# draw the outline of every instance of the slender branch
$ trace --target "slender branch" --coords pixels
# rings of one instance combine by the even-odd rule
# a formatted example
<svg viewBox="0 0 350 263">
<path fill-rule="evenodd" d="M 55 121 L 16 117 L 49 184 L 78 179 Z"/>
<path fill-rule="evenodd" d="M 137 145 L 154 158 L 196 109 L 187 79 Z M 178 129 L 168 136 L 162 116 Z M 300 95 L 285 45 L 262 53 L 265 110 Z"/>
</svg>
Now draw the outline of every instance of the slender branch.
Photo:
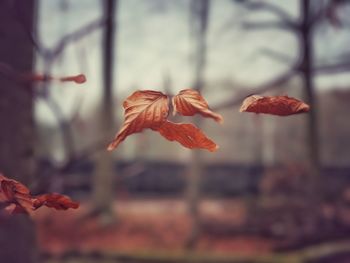
<svg viewBox="0 0 350 263">
<path fill-rule="evenodd" d="M 85 25 L 73 32 L 69 33 L 62 37 L 60 41 L 51 49 L 45 47 L 40 41 L 36 34 L 33 33 L 28 27 L 20 8 L 21 4 L 16 0 L 11 10 L 14 16 L 17 20 L 28 36 L 29 39 L 40 55 L 41 55 L 45 58 L 50 57 L 56 57 L 60 55 L 68 44 L 75 42 L 83 38 L 89 34 L 105 25 L 106 21 L 104 18 L 98 19 L 89 23 Z"/>
<path fill-rule="evenodd" d="M 49 74 L 45 73 L 21 72 L 19 72 L 14 69 L 8 64 L 0 61 L 0 74 L 14 81 L 21 83 L 44 82 L 58 81 L 63 82 L 74 82 L 78 84 L 83 84 L 86 80 L 85 75 L 81 74 L 69 76 L 53 76 Z"/>
<path fill-rule="evenodd" d="M 328 20 L 332 25 L 337 27 L 346 26 L 346 24 L 342 23 L 345 21 L 340 21 L 340 19 L 337 14 L 337 10 L 339 9 L 349 1 L 345 0 L 330 0 L 329 2 L 323 5 L 321 3 L 320 7 L 311 18 L 311 21 L 312 25 L 316 25 L 324 20 Z M 350 25 L 348 24 L 347 24 L 348 27 Z"/>
<path fill-rule="evenodd" d="M 294 19 L 285 11 L 281 8 L 276 5 L 273 4 L 266 1 L 256 1 L 244 0 L 246 1 L 238 0 L 234 0 L 234 1 L 243 5 L 247 9 L 254 11 L 268 11 L 274 14 L 280 18 L 283 21 L 290 23 L 294 23 Z"/>
<path fill-rule="evenodd" d="M 327 17 L 328 11 L 330 7 L 330 4 L 325 5 L 327 6 L 320 6 L 318 10 L 317 9 L 311 18 L 310 17 L 310 22 L 312 26 L 313 26 L 319 23 Z"/>
<path fill-rule="evenodd" d="M 243 22 L 241 25 L 242 28 L 248 30 L 288 30 L 294 32 L 298 30 L 299 26 L 299 25 L 293 22 L 294 23 L 290 23 L 286 21 L 266 21 L 262 22 Z"/>
<path fill-rule="evenodd" d="M 96 30 L 100 28 L 104 25 L 105 25 L 106 21 L 105 19 L 98 19 L 94 21 L 87 24 L 79 29 L 64 36 L 62 38 L 50 52 L 49 51 L 50 56 L 56 57 L 57 56 L 61 53 L 62 53 L 65 47 L 69 44 L 73 42 L 75 42 L 83 38 L 91 33 Z"/>
<path fill-rule="evenodd" d="M 291 64 L 293 62 L 293 58 L 283 53 L 270 49 L 266 48 L 262 48 L 260 52 L 258 52 L 264 55 L 268 56 L 273 59 L 277 61 L 281 62 L 285 64 Z"/>
<path fill-rule="evenodd" d="M 335 64 L 323 65 L 319 65 L 314 67 L 313 69 L 314 73 L 319 74 L 334 74 L 338 73 L 349 72 L 350 70 L 350 61 L 346 61 L 344 62 Z"/>
<path fill-rule="evenodd" d="M 298 72 L 296 69 L 298 67 L 294 67 L 290 69 L 290 70 L 276 78 L 265 83 L 257 87 L 251 88 L 246 88 L 245 86 L 245 90 L 247 90 L 244 95 L 236 96 L 233 97 L 224 102 L 214 106 L 214 107 L 211 108 L 215 111 L 224 109 L 230 107 L 236 106 L 241 104 L 244 99 L 248 96 L 252 94 L 257 94 L 266 92 L 266 91 L 278 88 L 282 88 L 283 86 L 282 85 L 288 82 L 291 78 L 295 76 Z"/>
<path fill-rule="evenodd" d="M 168 96 L 173 96 L 176 94 L 173 94 L 172 87 L 172 82 L 171 75 L 169 71 L 170 70 L 165 70 L 163 73 L 163 87 L 164 93 L 170 95 Z"/>
</svg>

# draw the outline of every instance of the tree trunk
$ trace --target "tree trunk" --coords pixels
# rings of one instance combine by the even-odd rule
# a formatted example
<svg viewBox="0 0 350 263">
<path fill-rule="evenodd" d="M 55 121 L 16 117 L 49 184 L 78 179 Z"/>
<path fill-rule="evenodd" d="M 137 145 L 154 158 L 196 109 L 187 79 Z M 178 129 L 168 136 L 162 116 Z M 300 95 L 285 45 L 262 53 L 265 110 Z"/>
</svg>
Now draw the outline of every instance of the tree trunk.
<svg viewBox="0 0 350 263">
<path fill-rule="evenodd" d="M 113 101 L 114 100 L 113 93 L 114 58 L 115 36 L 115 17 L 117 10 L 118 0 L 109 0 L 103 2 L 104 8 L 104 12 L 106 19 L 106 25 L 103 40 L 103 81 L 104 86 L 103 97 L 100 114 L 101 128 L 102 133 L 107 137 L 112 138 L 114 132 L 113 128 L 118 125 L 115 125 Z M 95 210 L 101 217 L 105 223 L 110 223 L 113 218 L 113 213 L 112 206 L 114 198 L 114 181 L 115 171 L 113 155 L 109 152 L 103 151 L 98 154 L 96 166 L 94 185 L 94 205 Z"/>
<path fill-rule="evenodd" d="M 310 9 L 310 0 L 301 0 L 300 4 L 301 12 L 301 23 L 300 46 L 302 62 L 301 65 L 301 72 L 303 84 L 304 85 L 305 97 L 306 102 L 310 105 L 310 111 L 308 115 L 307 131 L 308 153 L 309 166 L 310 170 L 310 175 L 315 179 L 312 179 L 313 182 L 320 179 L 317 178 L 320 172 L 319 147 L 318 133 L 317 126 L 317 104 L 315 95 L 314 91 L 313 74 L 312 67 L 313 69 L 313 26 L 311 22 Z"/>
<path fill-rule="evenodd" d="M 33 91 L 31 85 L 24 85 L 16 83 L 13 79 L 7 78 L 0 73 L 0 120 L 1 124 L 0 135 L 0 170 L 5 176 L 21 181 L 28 186 L 32 180 L 35 172 L 34 151 Z M 23 1 L 15 7 L 14 1 L 4 0 L 0 2 L 0 33 L 1 37 L 0 48 L 0 62 L 19 71 L 30 72 L 32 71 L 34 59 L 32 46 L 30 42 L 27 34 L 14 16 L 14 7 L 21 16 L 29 30 L 33 30 L 35 21 L 35 0 L 29 0 Z M 5 263 L 38 263 L 38 259 L 34 225 L 30 218 L 25 215 L 16 215 L 9 217 L 0 214 L 0 261 Z"/>
<path fill-rule="evenodd" d="M 194 58 L 195 62 L 194 71 L 194 83 L 193 88 L 201 91 L 204 85 L 204 72 L 206 64 L 206 39 L 208 24 L 208 20 L 210 4 L 209 0 L 191 0 L 191 16 L 192 20 L 191 27 L 195 42 L 194 49 Z M 196 246 L 200 233 L 200 216 L 199 212 L 200 198 L 200 188 L 201 182 L 200 178 L 202 173 L 202 163 L 200 150 L 193 150 L 192 152 L 191 161 L 187 169 L 188 183 L 187 193 L 189 214 L 191 215 L 192 227 L 187 240 L 186 245 L 186 249 L 192 249 Z M 194 123 L 199 129 L 201 125 L 200 117 L 195 116 Z"/>
<path fill-rule="evenodd" d="M 301 0 L 300 4 L 301 12 L 300 46 L 302 62 L 301 65 L 301 74 L 303 82 L 306 102 L 310 105 L 310 111 L 307 115 L 307 131 L 308 161 L 307 165 L 308 173 L 307 184 L 308 190 L 306 199 L 309 205 L 308 214 L 304 215 L 306 225 L 309 225 L 309 229 L 308 233 L 303 233 L 299 239 L 312 238 L 322 225 L 320 206 L 323 196 L 322 186 L 320 176 L 319 144 L 317 124 L 317 104 L 314 91 L 313 74 L 313 24 L 311 23 L 310 0 Z"/>
</svg>

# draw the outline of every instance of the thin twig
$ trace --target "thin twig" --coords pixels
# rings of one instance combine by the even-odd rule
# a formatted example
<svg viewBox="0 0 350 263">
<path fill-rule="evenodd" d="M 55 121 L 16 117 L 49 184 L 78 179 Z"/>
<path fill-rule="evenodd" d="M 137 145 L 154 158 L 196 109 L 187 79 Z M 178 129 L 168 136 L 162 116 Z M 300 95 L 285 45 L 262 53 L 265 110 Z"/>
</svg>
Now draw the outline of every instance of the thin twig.
<svg viewBox="0 0 350 263">
<path fill-rule="evenodd" d="M 258 94 L 263 93 L 270 90 L 283 87 L 282 85 L 288 82 L 291 78 L 295 76 L 298 72 L 295 68 L 290 69 L 290 70 L 276 78 L 261 85 L 257 87 L 251 88 L 244 88 L 248 91 L 242 96 L 235 96 L 230 99 L 212 107 L 211 106 L 212 110 L 216 111 L 235 106 L 240 105 L 244 99 L 246 97 L 252 94 Z"/>
<path fill-rule="evenodd" d="M 250 10 L 253 11 L 269 11 L 274 14 L 282 20 L 288 23 L 294 23 L 292 17 L 286 12 L 282 9 L 276 5 L 273 4 L 266 1 L 252 1 L 248 0 L 242 1 L 232 0 L 238 3 L 239 3 L 245 7 L 245 8 Z"/>
<path fill-rule="evenodd" d="M 74 42 L 78 41 L 83 38 L 90 34 L 94 31 L 101 28 L 101 27 L 105 25 L 106 21 L 105 19 L 98 19 L 89 23 L 77 30 L 73 32 L 69 33 L 62 37 L 60 41 L 56 44 L 54 48 L 52 48 L 49 53 L 51 57 L 55 57 L 62 53 L 67 45 Z"/>
<path fill-rule="evenodd" d="M 294 32 L 298 30 L 299 27 L 300 26 L 293 22 L 294 23 L 292 23 L 285 21 L 262 21 L 252 22 L 246 21 L 248 22 L 243 22 L 241 25 L 242 28 L 248 30 L 288 30 Z"/>
<path fill-rule="evenodd" d="M 258 52 L 269 57 L 275 60 L 284 63 L 282 64 L 286 64 L 291 65 L 289 64 L 293 63 L 293 58 L 283 53 L 271 49 L 265 48 L 263 48 Z"/>
</svg>

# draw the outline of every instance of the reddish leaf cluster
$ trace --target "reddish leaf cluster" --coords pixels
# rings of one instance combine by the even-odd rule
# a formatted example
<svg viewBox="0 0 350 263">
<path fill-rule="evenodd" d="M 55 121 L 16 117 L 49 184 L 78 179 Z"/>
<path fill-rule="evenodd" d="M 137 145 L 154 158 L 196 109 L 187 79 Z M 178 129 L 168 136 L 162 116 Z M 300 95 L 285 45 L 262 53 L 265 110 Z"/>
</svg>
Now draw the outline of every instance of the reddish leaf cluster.
<svg viewBox="0 0 350 263">
<path fill-rule="evenodd" d="M 75 209 L 79 207 L 79 203 L 72 201 L 69 197 L 62 195 L 53 193 L 36 196 L 32 196 L 29 190 L 26 186 L 15 180 L 6 177 L 0 174 L 0 202 L 6 205 L 5 209 L 11 214 L 16 213 L 28 213 L 41 207 L 41 206 L 45 206 L 54 208 L 58 210 L 66 210 L 69 208 L 73 208 Z"/>
<path fill-rule="evenodd" d="M 308 112 L 310 108 L 307 104 L 301 101 L 291 97 L 285 96 L 267 96 L 265 97 L 257 95 L 253 95 L 248 97 L 244 100 L 240 109 L 240 112 L 249 112 L 269 114 L 281 116 L 285 116 L 302 113 Z"/>
<path fill-rule="evenodd" d="M 173 123 L 167 120 L 169 113 L 169 101 L 168 96 L 160 92 L 149 90 L 135 92 L 124 101 L 123 106 L 125 110 L 125 118 L 123 126 L 108 147 L 108 150 L 113 150 L 129 135 L 140 132 L 144 129 L 148 128 L 158 132 L 164 137 L 171 141 L 177 141 L 185 147 L 192 149 L 197 148 L 207 149 L 212 152 L 217 150 L 218 146 L 211 140 L 198 128 L 192 124 Z M 210 110 L 206 101 L 197 91 L 191 89 L 181 90 L 179 94 L 173 97 L 172 102 L 174 110 L 174 114 L 178 113 L 185 116 L 192 116 L 198 113 L 205 117 L 213 118 L 216 121 L 222 123 L 223 119 L 221 115 L 215 113 Z"/>
</svg>

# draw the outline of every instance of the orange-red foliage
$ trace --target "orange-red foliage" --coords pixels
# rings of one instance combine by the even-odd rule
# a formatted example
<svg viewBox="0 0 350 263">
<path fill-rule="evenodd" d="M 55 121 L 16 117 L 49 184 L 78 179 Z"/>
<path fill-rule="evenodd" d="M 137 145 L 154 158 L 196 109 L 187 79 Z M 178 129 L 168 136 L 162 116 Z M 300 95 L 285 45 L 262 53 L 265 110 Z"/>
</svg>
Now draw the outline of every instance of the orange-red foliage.
<svg viewBox="0 0 350 263">
<path fill-rule="evenodd" d="M 113 150 L 129 135 L 140 132 L 145 128 L 149 128 L 160 133 L 162 136 L 171 141 L 176 141 L 186 147 L 191 149 L 196 148 L 206 149 L 210 151 L 215 151 L 218 147 L 213 141 L 208 138 L 202 131 L 192 124 L 178 124 L 167 121 L 169 110 L 169 103 L 168 96 L 160 92 L 149 90 L 135 92 L 124 101 L 123 106 L 125 110 L 125 118 L 124 123 L 121 129 L 109 145 L 107 150 Z M 209 110 L 207 103 L 197 91 L 187 89 L 182 91 L 176 96 L 173 99 L 174 110 L 186 116 L 190 116 L 198 113 L 206 117 L 214 118 L 218 123 L 223 121 L 222 116 Z"/>
<path fill-rule="evenodd" d="M 34 200 L 33 204 L 35 208 L 36 209 L 44 205 L 51 208 L 55 208 L 57 210 L 66 210 L 70 208 L 76 209 L 79 207 L 79 203 L 72 201 L 69 197 L 55 193 L 51 193 L 49 194 L 44 194 L 36 197 Z"/>
<path fill-rule="evenodd" d="M 57 194 L 46 194 L 38 196 L 32 196 L 29 190 L 26 186 L 15 180 L 6 177 L 0 174 L 0 202 L 6 205 L 6 209 L 10 214 L 17 213 L 28 213 L 39 208 L 44 205 L 48 207 L 54 208 L 58 210 L 65 210 L 69 208 L 78 208 L 80 203 L 74 202 L 69 198 L 63 195 Z"/>
<path fill-rule="evenodd" d="M 310 108 L 307 104 L 301 101 L 291 97 L 285 96 L 267 96 L 265 97 L 257 95 L 253 95 L 248 97 L 244 100 L 240 109 L 240 112 L 249 112 L 270 114 L 274 115 L 285 116 L 302 113 L 308 112 Z"/>
<path fill-rule="evenodd" d="M 161 126 L 161 125 L 166 119 L 168 115 L 169 110 L 168 101 L 168 97 L 164 94 L 160 92 L 149 90 L 145 90 L 143 91 L 136 91 L 124 101 L 123 106 L 125 110 L 125 118 L 124 123 L 121 129 L 114 139 L 108 147 L 108 150 L 112 150 L 116 148 L 125 138 L 131 134 L 141 132 L 143 129 L 148 128 L 155 129 Z"/>
<path fill-rule="evenodd" d="M 223 117 L 219 114 L 212 112 L 209 108 L 208 104 L 198 91 L 191 89 L 186 89 L 181 91 L 177 95 L 172 98 L 172 102 L 174 110 L 173 115 L 174 113 L 175 116 L 176 112 L 184 116 L 192 116 L 198 113 L 199 114 L 205 117 L 212 118 L 219 123 L 223 123 Z"/>
<path fill-rule="evenodd" d="M 206 135 L 198 128 L 192 124 L 175 123 L 166 121 L 156 130 L 164 137 L 170 141 L 176 141 L 185 147 L 192 149 L 195 148 L 201 148 L 206 149 L 212 152 L 217 151 L 218 147 L 213 141 L 206 137 Z"/>
</svg>

